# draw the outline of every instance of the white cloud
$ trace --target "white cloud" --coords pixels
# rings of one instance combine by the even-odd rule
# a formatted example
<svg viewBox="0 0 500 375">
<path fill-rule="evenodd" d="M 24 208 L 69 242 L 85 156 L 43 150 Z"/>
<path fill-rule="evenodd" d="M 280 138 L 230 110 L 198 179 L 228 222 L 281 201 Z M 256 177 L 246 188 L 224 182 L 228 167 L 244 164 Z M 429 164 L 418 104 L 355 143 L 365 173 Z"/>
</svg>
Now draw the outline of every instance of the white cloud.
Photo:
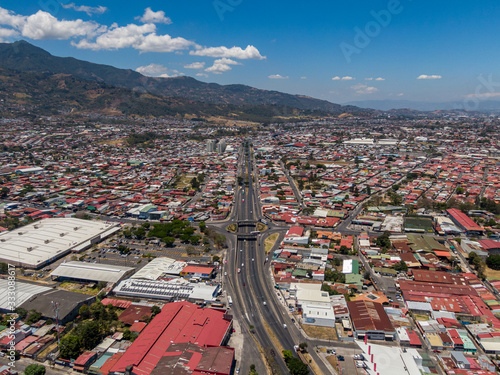
<svg viewBox="0 0 500 375">
<path fill-rule="evenodd" d="M 77 43 L 73 43 L 77 48 L 97 50 L 111 50 L 132 47 L 142 52 L 172 52 L 187 49 L 192 46 L 197 46 L 194 42 L 185 39 L 181 37 L 173 38 L 169 35 L 157 35 L 155 32 L 156 26 L 150 23 L 142 25 L 130 24 L 123 27 L 115 27 L 98 36 L 94 43 L 87 40 L 83 40 Z"/>
<path fill-rule="evenodd" d="M 443 77 L 440 75 L 425 75 L 423 74 L 416 78 L 419 79 L 440 79 Z"/>
<path fill-rule="evenodd" d="M 376 81 L 385 81 L 385 78 L 379 77 L 374 80 Z"/>
<path fill-rule="evenodd" d="M 289 79 L 289 76 L 282 76 L 279 74 L 274 74 L 276 75 L 272 75 L 268 76 L 268 78 L 273 79 Z"/>
<path fill-rule="evenodd" d="M 340 76 L 336 76 L 331 79 L 333 80 L 339 80 L 346 81 L 353 80 L 356 79 L 350 76 L 338 77 Z"/>
<path fill-rule="evenodd" d="M 130 24 L 121 28 L 116 26 L 108 30 L 96 38 L 95 42 L 90 42 L 87 40 L 82 40 L 77 43 L 73 43 L 77 48 L 97 50 L 110 50 L 130 47 L 138 45 L 144 40 L 145 34 L 152 33 L 156 30 L 156 26 L 153 24 L 138 25 Z"/>
<path fill-rule="evenodd" d="M 468 98 L 491 98 L 500 97 L 500 93 L 491 92 L 489 93 L 471 94 L 465 96 Z"/>
<path fill-rule="evenodd" d="M 375 93 L 379 91 L 378 89 L 374 87 L 370 87 L 366 85 L 360 83 L 358 84 L 350 87 L 353 89 L 354 89 L 357 94 L 370 94 Z"/>
<path fill-rule="evenodd" d="M 152 63 L 152 64 L 145 66 L 141 66 L 137 68 L 136 67 L 136 71 L 144 75 L 149 76 L 154 76 L 152 77 L 158 76 L 169 73 L 169 72 L 178 73 L 178 71 L 176 70 L 171 70 L 164 66 L 160 64 L 156 64 Z"/>
<path fill-rule="evenodd" d="M 26 16 L 24 16 L 18 15 L 11 11 L 0 7 L 0 24 L 10 26 L 18 30 L 21 30 L 23 26 L 26 22 Z"/>
<path fill-rule="evenodd" d="M 0 42 L 2 42 L 6 39 L 3 38 L 7 38 L 18 35 L 18 32 L 12 29 L 10 29 L 0 28 Z"/>
<path fill-rule="evenodd" d="M 304 80 L 308 78 L 306 76 L 302 76 L 302 77 L 299 78 L 302 79 Z"/>
<path fill-rule="evenodd" d="M 185 65 L 184 64 L 184 68 L 189 69 L 203 69 L 205 65 L 205 62 L 193 62 L 193 63 Z"/>
<path fill-rule="evenodd" d="M 221 57 L 243 59 L 265 59 L 266 57 L 261 55 L 257 48 L 249 44 L 244 50 L 240 47 L 234 47 L 228 48 L 223 46 L 219 47 L 198 47 L 197 50 L 190 51 L 190 55 L 200 56 L 215 57 Z"/>
<path fill-rule="evenodd" d="M 149 7 L 147 8 L 146 8 L 143 16 L 141 17 L 136 17 L 140 22 L 145 23 L 158 23 L 171 24 L 172 22 L 170 18 L 165 16 L 165 12 L 160 10 L 160 11 L 155 12 Z"/>
<path fill-rule="evenodd" d="M 197 73 L 196 76 L 208 78 L 209 76 L 208 74 L 204 73 Z"/>
<path fill-rule="evenodd" d="M 215 60 L 213 65 L 205 70 L 206 72 L 210 72 L 216 74 L 221 74 L 224 72 L 232 70 L 231 66 L 229 65 L 242 65 L 242 64 L 236 61 L 226 58 L 221 58 L 223 59 L 219 59 Z"/>
<path fill-rule="evenodd" d="M 171 52 L 188 49 L 189 48 L 197 44 L 193 42 L 181 37 L 177 37 L 173 38 L 168 34 L 162 35 L 157 35 L 153 32 L 152 34 L 146 35 L 141 42 L 133 47 L 143 52 Z"/>
<path fill-rule="evenodd" d="M 367 78 L 364 79 L 367 81 L 371 81 L 374 79 L 371 77 Z"/>
<path fill-rule="evenodd" d="M 22 36 L 37 40 L 44 39 L 68 39 L 77 36 L 91 36 L 103 29 L 100 25 L 94 22 L 87 22 L 80 19 L 71 21 L 59 20 L 49 13 L 40 10 L 36 13 L 27 17 L 26 21 L 22 27 L 21 32 Z"/>
<path fill-rule="evenodd" d="M 404 93 L 398 93 L 397 96 L 399 97 L 404 96 Z"/>
<path fill-rule="evenodd" d="M 87 6 L 81 5 L 83 6 L 77 6 L 73 3 L 69 3 L 71 4 L 61 4 L 63 8 L 68 9 L 74 9 L 75 11 L 84 12 L 88 15 L 90 16 L 94 14 L 101 14 L 105 13 L 108 9 L 107 7 L 101 6 L 95 7 Z"/>
<path fill-rule="evenodd" d="M 68 39 L 77 36 L 93 36 L 104 28 L 97 23 L 84 21 L 80 19 L 69 21 L 63 20 L 59 20 L 50 14 L 40 10 L 36 13 L 29 16 L 18 15 L 4 8 L 0 8 L 0 25 L 4 25 L 12 27 L 13 31 L 8 32 L 11 36 L 19 33 L 21 36 L 37 40 L 44 39 Z"/>
</svg>

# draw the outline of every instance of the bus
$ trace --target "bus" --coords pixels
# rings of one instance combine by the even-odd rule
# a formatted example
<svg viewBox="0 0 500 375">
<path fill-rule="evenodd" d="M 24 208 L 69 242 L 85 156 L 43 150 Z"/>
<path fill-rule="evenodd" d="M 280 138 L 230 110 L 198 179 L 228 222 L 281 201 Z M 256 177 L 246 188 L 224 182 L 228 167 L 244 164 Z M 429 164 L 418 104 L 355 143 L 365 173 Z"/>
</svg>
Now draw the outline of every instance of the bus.
<svg viewBox="0 0 500 375">
<path fill-rule="evenodd" d="M 232 300 L 231 296 L 228 295 L 227 298 L 229 308 L 230 307 L 232 306 Z"/>
<path fill-rule="evenodd" d="M 253 231 L 249 233 L 252 235 L 256 235 L 260 234 L 260 231 Z"/>
</svg>

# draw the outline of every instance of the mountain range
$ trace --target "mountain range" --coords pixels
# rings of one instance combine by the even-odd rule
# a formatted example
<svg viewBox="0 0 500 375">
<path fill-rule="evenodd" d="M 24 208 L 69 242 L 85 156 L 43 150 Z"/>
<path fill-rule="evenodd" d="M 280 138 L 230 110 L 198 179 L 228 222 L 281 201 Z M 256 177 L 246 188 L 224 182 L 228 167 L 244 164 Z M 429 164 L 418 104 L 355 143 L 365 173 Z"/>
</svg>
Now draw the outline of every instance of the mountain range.
<svg viewBox="0 0 500 375">
<path fill-rule="evenodd" d="M 295 108 L 300 110 L 315 111 L 339 115 L 343 113 L 362 114 L 372 113 L 375 111 L 348 105 L 344 106 L 326 101 L 305 96 L 288 94 L 276 91 L 262 90 L 244 85 L 221 85 L 214 83 L 205 83 L 186 76 L 167 78 L 149 77 L 129 69 L 121 69 L 107 65 L 96 64 L 69 57 L 61 57 L 53 56 L 48 52 L 25 41 L 19 41 L 12 43 L 0 43 L 0 68 L 26 73 L 69 74 L 81 80 L 93 81 L 115 87 L 130 89 L 137 93 L 149 93 L 157 96 L 183 98 L 199 102 L 220 105 L 272 106 L 277 107 Z"/>
<path fill-rule="evenodd" d="M 419 111 L 430 111 L 463 110 L 473 111 L 496 112 L 500 111 L 500 101 L 490 100 L 481 100 L 472 98 L 463 101 L 447 102 L 431 102 L 402 100 L 374 100 L 354 101 L 343 104 L 384 111 L 403 109 L 411 109 Z"/>
</svg>

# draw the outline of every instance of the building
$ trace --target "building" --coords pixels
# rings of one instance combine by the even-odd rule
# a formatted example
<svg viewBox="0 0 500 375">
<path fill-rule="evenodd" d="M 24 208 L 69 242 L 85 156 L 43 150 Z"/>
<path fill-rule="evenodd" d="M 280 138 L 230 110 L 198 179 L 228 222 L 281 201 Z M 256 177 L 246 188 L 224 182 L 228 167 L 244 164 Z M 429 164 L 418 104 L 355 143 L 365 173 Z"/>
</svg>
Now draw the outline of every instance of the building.
<svg viewBox="0 0 500 375">
<path fill-rule="evenodd" d="M 80 307 L 83 305 L 89 305 L 95 302 L 96 297 L 80 293 L 54 289 L 50 288 L 50 290 L 33 296 L 28 300 L 18 306 L 23 308 L 29 311 L 33 309 L 38 311 L 42 314 L 42 318 L 56 320 L 56 315 L 53 302 L 58 303 L 58 319 L 61 324 L 65 324 L 73 320 L 78 316 Z"/>
<path fill-rule="evenodd" d="M 215 152 L 216 150 L 217 141 L 215 140 L 210 139 L 206 141 L 206 151 L 209 152 Z"/>
<path fill-rule="evenodd" d="M 104 264 L 88 263 L 84 262 L 72 261 L 71 262 L 61 263 L 55 270 L 51 272 L 51 276 L 53 279 L 68 280 L 82 281 L 86 282 L 90 281 L 97 282 L 107 282 L 116 283 L 131 274 L 135 269 L 131 267 L 126 267 Z"/>
<path fill-rule="evenodd" d="M 223 153 L 225 152 L 227 147 L 226 143 L 224 139 L 221 139 L 217 145 L 217 152 L 219 153 Z"/>
<path fill-rule="evenodd" d="M 166 257 L 159 257 L 153 259 L 133 275 L 131 278 L 134 279 L 159 280 L 158 279 L 163 276 L 164 277 L 179 276 L 182 271 L 187 265 L 187 263 L 182 261 L 178 261 L 174 259 Z"/>
<path fill-rule="evenodd" d="M 181 299 L 196 302 L 206 302 L 204 303 L 214 302 L 219 294 L 220 288 L 219 284 L 192 283 L 183 279 L 174 279 L 169 281 L 155 280 L 128 279 L 120 282 L 118 286 L 112 292 L 119 296 L 156 299 L 161 300 L 172 301 Z"/>
<path fill-rule="evenodd" d="M 111 369 L 110 374 L 122 374 L 126 373 L 140 375 L 174 373 L 172 369 L 177 363 L 184 374 L 197 373 L 219 374 L 223 375 L 230 374 L 234 365 L 234 349 L 221 347 L 227 342 L 232 329 L 232 317 L 220 310 L 201 308 L 189 302 L 176 302 L 165 305 L 160 313 L 154 318 Z"/>
<path fill-rule="evenodd" d="M 490 254 L 500 254 L 500 241 L 496 241 L 489 239 L 485 239 L 487 240 L 480 240 L 478 241 L 481 246 Z"/>
<path fill-rule="evenodd" d="M 0 260 L 17 266 L 32 269 L 39 269 L 66 255 L 71 252 L 79 252 L 102 240 L 120 229 L 120 225 L 115 223 L 67 218 L 52 218 L 39 221 L 11 231 L 0 233 L 0 241 L 2 250 L 0 256 Z"/>
<path fill-rule="evenodd" d="M 483 235 L 485 231 L 482 227 L 477 224 L 463 212 L 457 209 L 448 209 L 447 212 L 450 217 L 457 226 L 468 234 L 471 235 Z"/>
<path fill-rule="evenodd" d="M 383 304 L 366 301 L 348 301 L 347 303 L 350 314 L 355 336 L 357 339 L 367 337 L 368 339 L 375 340 L 386 340 L 393 341 L 396 337 L 396 332 L 391 323 L 382 305 Z"/>
<path fill-rule="evenodd" d="M 214 266 L 209 266 L 193 264 L 189 264 L 180 272 L 180 276 L 186 277 L 189 278 L 208 279 L 212 278 L 215 268 Z"/>
</svg>

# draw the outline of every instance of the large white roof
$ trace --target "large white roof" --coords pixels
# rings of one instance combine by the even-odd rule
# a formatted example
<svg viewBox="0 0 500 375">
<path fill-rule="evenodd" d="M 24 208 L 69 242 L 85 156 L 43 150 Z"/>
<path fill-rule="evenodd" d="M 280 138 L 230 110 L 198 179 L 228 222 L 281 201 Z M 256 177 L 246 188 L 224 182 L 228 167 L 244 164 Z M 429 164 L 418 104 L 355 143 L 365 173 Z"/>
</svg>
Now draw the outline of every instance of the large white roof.
<svg viewBox="0 0 500 375">
<path fill-rule="evenodd" d="M 121 280 L 128 273 L 135 269 L 134 268 L 103 264 L 97 264 L 74 261 L 60 264 L 51 274 L 51 276 L 65 277 L 70 278 L 94 281 L 102 281 L 115 283 Z"/>
<path fill-rule="evenodd" d="M 100 239 L 102 235 L 119 224 L 100 221 L 94 221 L 71 218 L 51 218 L 42 220 L 20 228 L 0 234 L 0 259 L 8 262 L 22 264 L 26 266 L 35 268 L 58 258 L 62 256 L 73 249 L 86 242 L 90 244 L 92 240 L 96 238 Z"/>
<path fill-rule="evenodd" d="M 182 270 L 186 267 L 187 263 L 185 262 L 177 261 L 174 259 L 166 257 L 160 257 L 154 259 L 142 268 L 131 277 L 133 279 L 139 279 L 156 280 L 164 274 L 173 275 L 179 275 Z"/>
<path fill-rule="evenodd" d="M 15 297 L 15 306 L 13 307 L 18 307 L 35 295 L 51 290 L 53 288 L 38 285 L 21 282 L 16 280 L 15 283 L 11 289 L 14 293 Z M 13 302 L 12 300 L 8 300 L 9 294 L 9 289 L 8 280 L 4 279 L 0 279 L 0 309 L 5 310 L 10 310 L 10 306 L 8 302 Z"/>
</svg>

